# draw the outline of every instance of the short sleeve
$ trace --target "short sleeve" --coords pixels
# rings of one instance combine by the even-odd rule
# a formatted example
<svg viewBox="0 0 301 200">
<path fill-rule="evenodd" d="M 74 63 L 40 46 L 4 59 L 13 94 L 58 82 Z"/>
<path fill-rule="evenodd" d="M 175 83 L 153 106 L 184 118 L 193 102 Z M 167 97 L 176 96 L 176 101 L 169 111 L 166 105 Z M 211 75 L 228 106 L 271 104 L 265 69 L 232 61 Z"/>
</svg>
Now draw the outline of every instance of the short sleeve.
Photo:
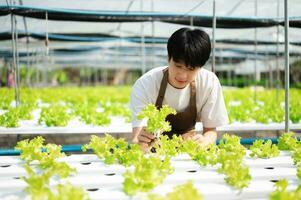
<svg viewBox="0 0 301 200">
<path fill-rule="evenodd" d="M 138 120 L 137 118 L 137 114 L 140 113 L 143 108 L 150 103 L 150 102 L 147 97 L 147 92 L 146 94 L 147 89 L 143 87 L 143 85 L 139 79 L 138 79 L 133 86 L 130 98 L 130 105 L 132 112 L 132 126 L 133 128 L 137 127 L 141 127 L 146 126 L 147 123 L 146 120 Z"/>
<path fill-rule="evenodd" d="M 208 94 L 207 98 L 201 109 L 201 120 L 203 124 L 203 127 L 210 128 L 214 128 L 228 124 L 229 121 L 227 111 L 225 105 L 222 89 L 221 85 L 216 75 L 214 75 L 213 82 L 211 89 L 211 90 Z"/>
</svg>

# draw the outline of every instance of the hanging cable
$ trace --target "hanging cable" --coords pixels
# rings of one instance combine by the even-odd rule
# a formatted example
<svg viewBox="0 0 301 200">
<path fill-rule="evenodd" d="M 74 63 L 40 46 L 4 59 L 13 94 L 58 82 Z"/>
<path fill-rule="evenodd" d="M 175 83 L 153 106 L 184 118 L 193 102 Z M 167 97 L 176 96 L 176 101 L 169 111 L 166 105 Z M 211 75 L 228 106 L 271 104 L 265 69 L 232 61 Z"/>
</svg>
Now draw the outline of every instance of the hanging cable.
<svg viewBox="0 0 301 200">
<path fill-rule="evenodd" d="M 204 0 L 202 1 L 192 8 L 185 13 L 183 14 L 186 15 L 187 15 L 196 9 L 203 4 L 206 0 Z"/>
<path fill-rule="evenodd" d="M 113 32 L 118 31 L 121 29 L 122 22 L 119 22 L 116 28 L 112 29 L 111 29 L 108 31 L 106 32 L 110 34 Z M 126 15 L 129 11 L 135 0 L 131 0 L 131 1 L 128 5 L 126 9 L 125 13 Z"/>
<path fill-rule="evenodd" d="M 233 14 L 233 12 L 246 0 L 239 0 L 241 1 L 237 2 L 236 6 L 235 4 L 234 6 L 229 12 L 228 10 L 228 14 L 227 12 L 225 16 L 229 16 Z"/>
<path fill-rule="evenodd" d="M 126 12 L 125 11 L 126 15 L 129 11 L 135 0 L 132 0 L 127 7 Z M 116 29 L 118 32 L 121 28 L 122 23 L 120 22 L 117 27 Z"/>
</svg>

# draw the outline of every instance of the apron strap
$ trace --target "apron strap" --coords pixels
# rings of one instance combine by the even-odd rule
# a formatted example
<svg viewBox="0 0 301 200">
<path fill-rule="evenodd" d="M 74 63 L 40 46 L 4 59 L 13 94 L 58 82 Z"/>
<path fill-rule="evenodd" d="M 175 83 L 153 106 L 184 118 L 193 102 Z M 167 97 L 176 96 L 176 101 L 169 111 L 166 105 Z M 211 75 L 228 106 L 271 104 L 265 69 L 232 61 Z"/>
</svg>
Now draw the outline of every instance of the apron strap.
<svg viewBox="0 0 301 200">
<path fill-rule="evenodd" d="M 156 102 L 156 106 L 158 110 L 159 109 L 163 106 L 162 105 L 164 98 L 165 92 L 167 87 L 168 79 L 168 68 L 167 68 L 163 70 L 163 77 L 160 87 L 158 95 Z"/>
<path fill-rule="evenodd" d="M 197 110 L 196 112 L 197 108 L 196 110 L 196 87 L 195 80 L 194 80 L 189 84 L 191 84 L 190 87 L 191 85 L 190 92 L 190 99 L 189 101 L 191 112 L 196 114 Z"/>
</svg>

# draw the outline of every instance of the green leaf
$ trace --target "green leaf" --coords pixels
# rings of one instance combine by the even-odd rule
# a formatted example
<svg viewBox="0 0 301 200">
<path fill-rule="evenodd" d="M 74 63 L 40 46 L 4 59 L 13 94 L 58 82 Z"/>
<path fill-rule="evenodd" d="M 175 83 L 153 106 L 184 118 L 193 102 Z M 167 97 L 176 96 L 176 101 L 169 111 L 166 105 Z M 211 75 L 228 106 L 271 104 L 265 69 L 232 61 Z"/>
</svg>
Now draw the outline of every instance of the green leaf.
<svg viewBox="0 0 301 200">
<path fill-rule="evenodd" d="M 173 191 L 168 193 L 167 194 L 165 197 L 158 195 L 152 193 L 148 195 L 148 200 L 181 200 L 185 199 L 194 200 L 202 200 L 203 198 L 201 194 L 199 193 L 197 189 L 195 189 L 191 181 L 186 182 L 188 183 L 174 187 Z"/>
<path fill-rule="evenodd" d="M 253 142 L 252 146 L 250 146 L 251 153 L 250 156 L 253 157 L 257 156 L 259 158 L 268 158 L 275 157 L 279 156 L 280 152 L 277 146 L 277 145 L 274 144 L 273 145 L 271 140 L 264 142 L 264 140 L 260 139 Z"/>
<path fill-rule="evenodd" d="M 170 123 L 167 121 L 165 121 L 167 116 L 170 114 L 176 115 L 176 111 L 172 108 L 167 105 L 163 105 L 161 109 L 159 111 L 154 104 L 150 104 L 145 107 L 142 110 L 137 116 L 138 119 L 147 119 L 147 125 L 146 130 L 149 132 L 158 136 L 164 132 L 170 131 L 171 129 Z"/>
<path fill-rule="evenodd" d="M 295 138 L 295 134 L 292 132 L 288 132 L 290 133 L 283 133 L 278 139 L 278 148 L 281 150 L 293 150 L 297 145 L 297 141 L 298 143 L 296 136 Z"/>
<path fill-rule="evenodd" d="M 151 156 L 152 157 L 147 158 L 143 157 L 142 158 L 139 163 L 135 163 L 133 171 L 127 170 L 123 175 L 124 179 L 123 186 L 123 191 L 127 194 L 132 196 L 138 192 L 146 192 L 152 189 L 157 185 L 163 182 L 164 178 L 169 174 L 173 172 L 173 168 L 170 166 L 170 162 L 169 158 L 165 158 L 162 162 L 160 158 Z"/>
</svg>

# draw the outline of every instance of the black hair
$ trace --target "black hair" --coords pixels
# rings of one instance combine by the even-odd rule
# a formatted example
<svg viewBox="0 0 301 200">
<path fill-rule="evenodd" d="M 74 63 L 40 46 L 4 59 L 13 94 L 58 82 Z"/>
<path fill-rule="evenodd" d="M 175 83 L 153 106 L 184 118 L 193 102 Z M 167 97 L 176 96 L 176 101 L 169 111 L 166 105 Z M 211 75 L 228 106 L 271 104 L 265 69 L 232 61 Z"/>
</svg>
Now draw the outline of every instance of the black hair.
<svg viewBox="0 0 301 200">
<path fill-rule="evenodd" d="M 201 67 L 205 65 L 208 60 L 210 56 L 211 50 L 211 44 L 209 35 L 204 31 L 200 29 L 181 28 L 173 33 L 169 39 L 167 45 L 168 57 L 169 61 L 171 58 L 176 62 L 184 62 L 187 66 L 191 66 L 192 68 Z"/>
</svg>

